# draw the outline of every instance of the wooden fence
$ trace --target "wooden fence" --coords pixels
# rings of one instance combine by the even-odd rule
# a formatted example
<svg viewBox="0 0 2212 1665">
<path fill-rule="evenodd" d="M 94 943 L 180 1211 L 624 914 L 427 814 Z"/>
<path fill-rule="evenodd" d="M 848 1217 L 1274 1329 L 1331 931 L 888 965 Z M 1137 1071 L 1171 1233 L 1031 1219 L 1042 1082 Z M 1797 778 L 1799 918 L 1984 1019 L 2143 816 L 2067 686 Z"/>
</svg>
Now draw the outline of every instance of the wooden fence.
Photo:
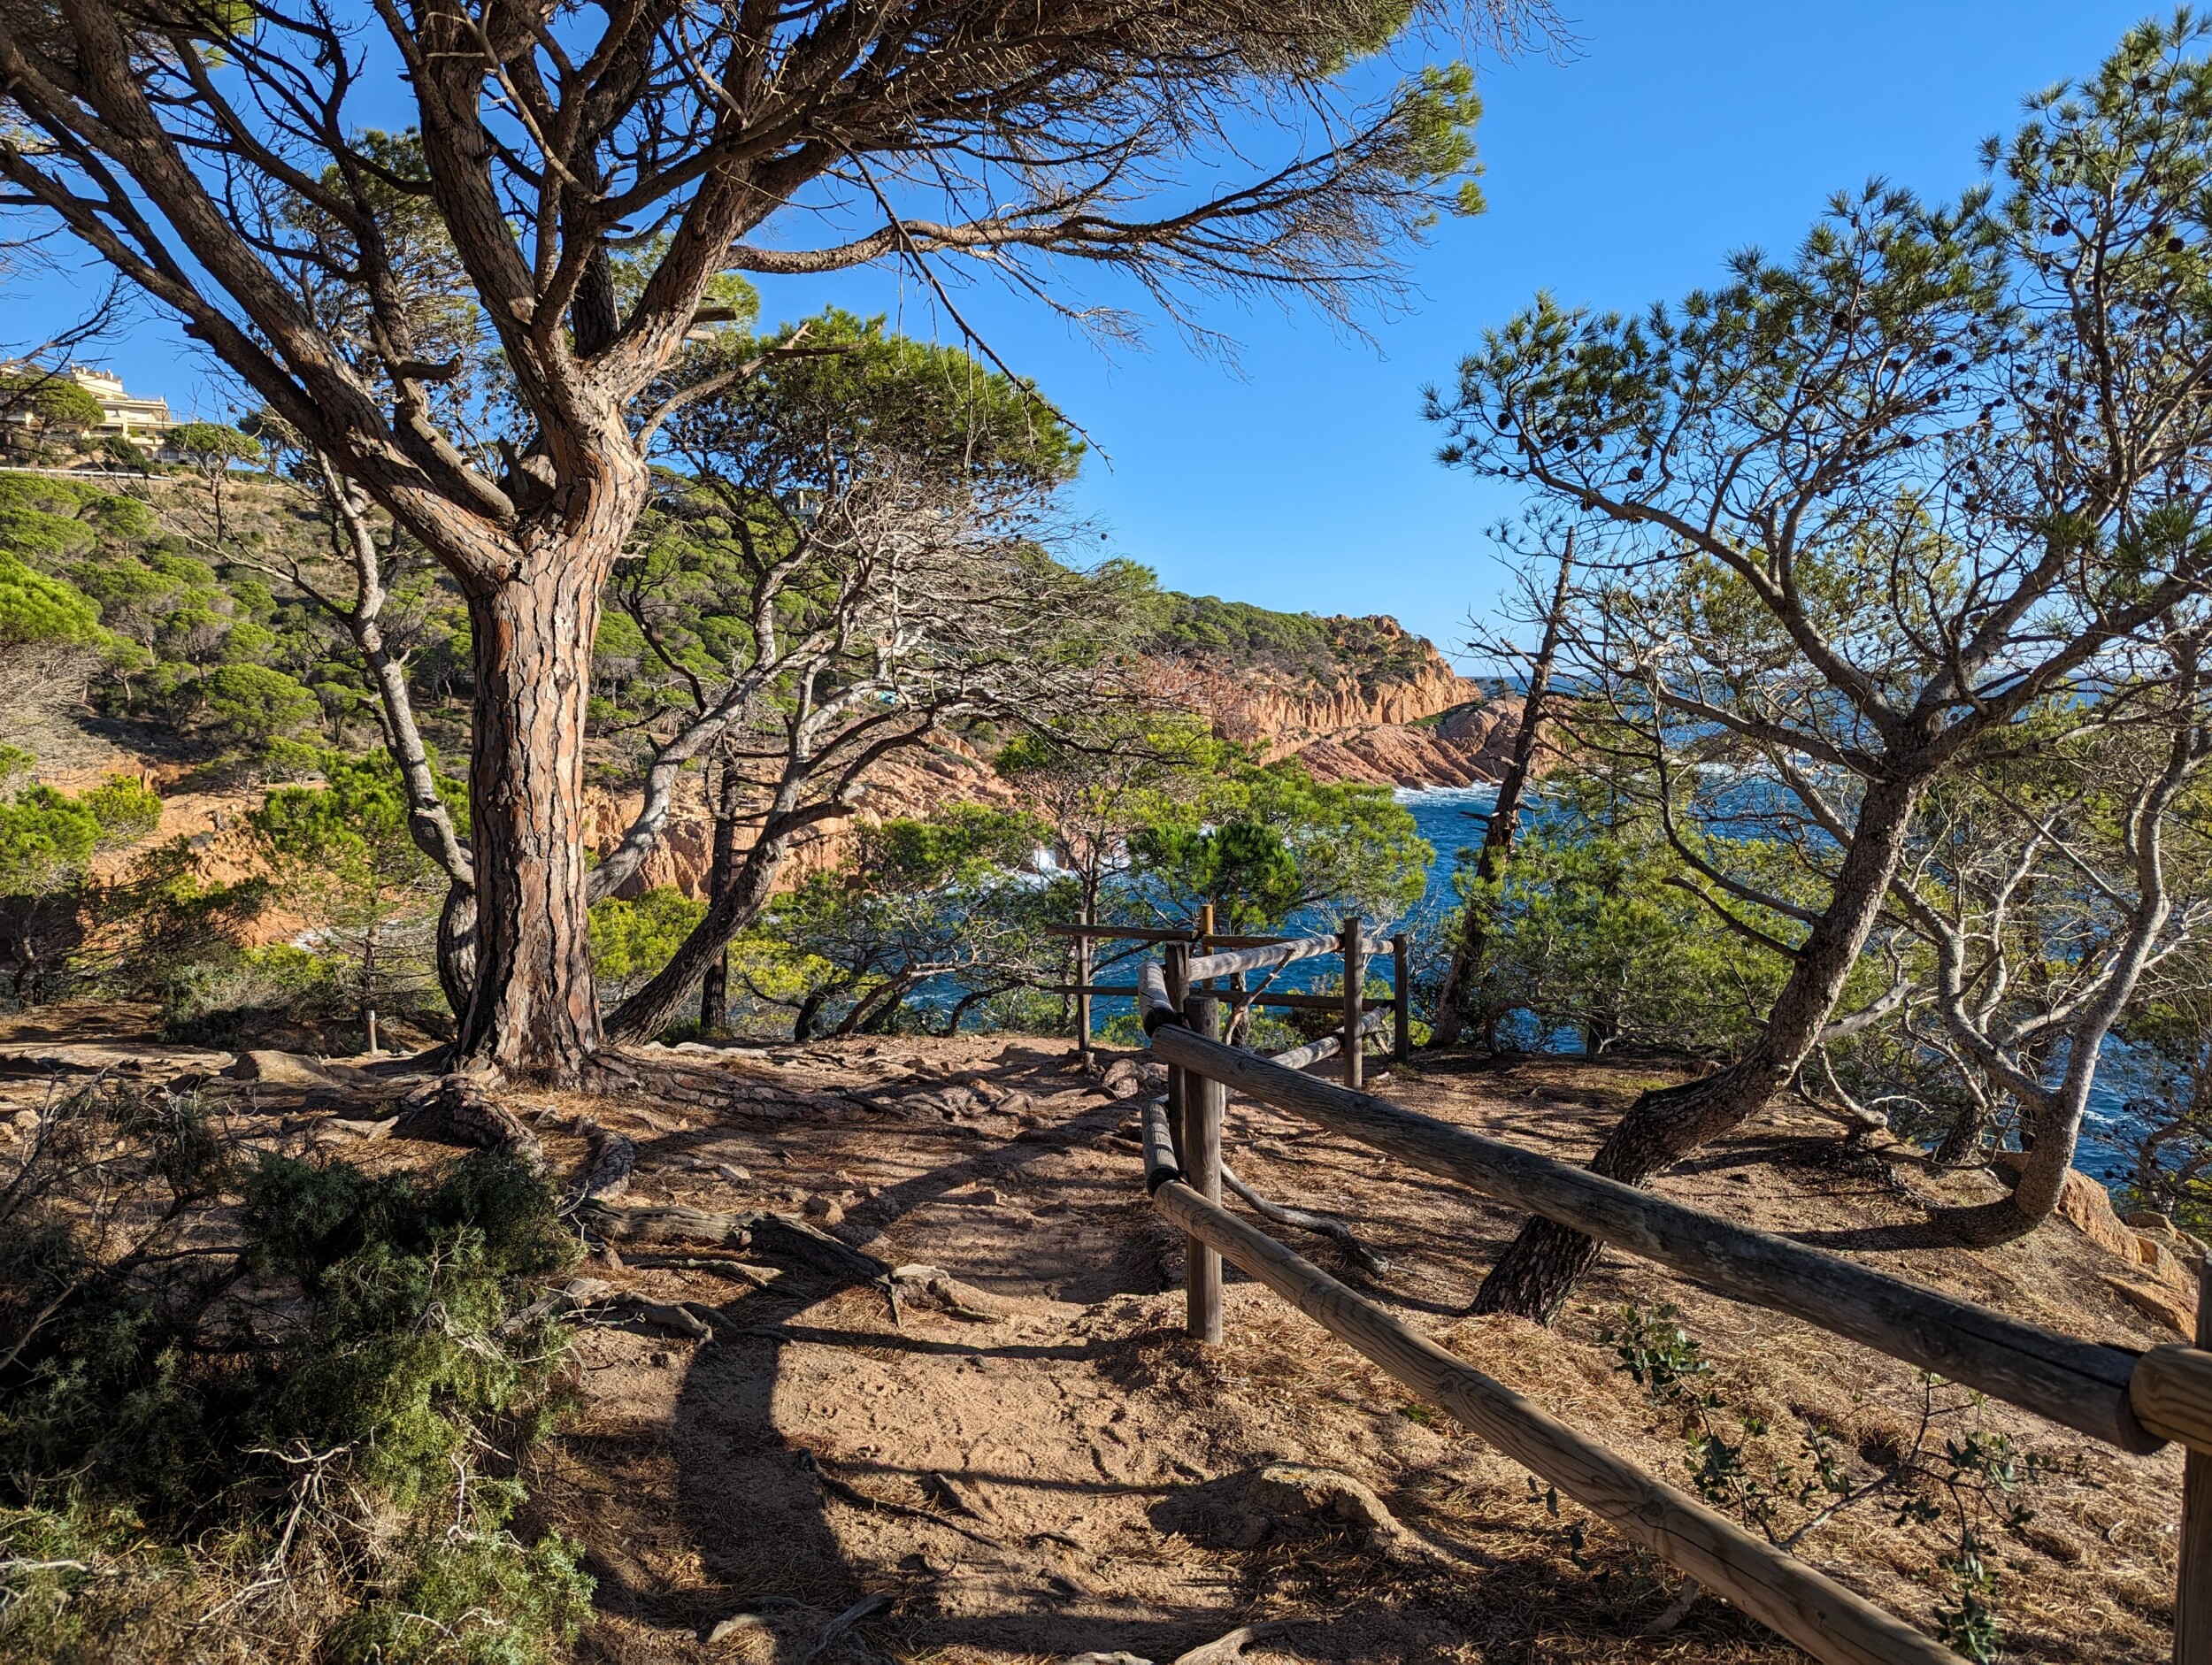
<svg viewBox="0 0 2212 1665">
<path fill-rule="evenodd" d="M 1222 1121 L 1229 1088 L 1509 1205 L 1541 1215 L 1747 1301 L 1780 1310 L 2135 1454 L 2173 1441 L 2187 1446 L 2175 1628 L 2176 1665 L 2212 1665 L 2212 1276 L 2200 1297 L 2196 1347 L 2164 1346 L 2142 1354 L 2046 1330 L 1393 1104 L 1360 1091 L 1356 1063 L 1341 1086 L 1299 1072 L 1312 1047 L 1268 1059 L 1221 1044 L 1221 1000 L 1202 984 L 1236 970 L 1323 953 L 1344 953 L 1349 971 L 1371 946 L 1352 921 L 1342 934 L 1194 955 L 1171 940 L 1165 963 L 1148 961 L 1137 985 L 1151 1050 L 1169 1065 L 1169 1093 L 1146 1109 L 1146 1180 L 1156 1208 L 1187 1233 L 1187 1331 L 1205 1343 L 1222 1339 L 1221 1265 L 1225 1258 L 1550 1485 L 1817 1659 L 1840 1665 L 1956 1665 L 1958 1656 L 1911 1626 L 1552 1417 L 1543 1408 L 1457 1358 L 1222 1207 Z M 1397 998 L 1407 989 L 1401 948 Z"/>
<path fill-rule="evenodd" d="M 1382 1012 L 1391 1013 L 1393 1057 L 1402 1061 L 1409 1056 L 1409 940 L 1403 932 L 1386 938 L 1371 936 L 1359 919 L 1348 919 L 1334 935 L 1302 938 L 1218 934 L 1214 931 L 1214 908 L 1207 903 L 1192 931 L 1084 924 L 1048 925 L 1047 932 L 1075 939 L 1075 981 L 1048 991 L 1074 996 L 1079 1052 L 1087 1062 L 1094 1033 L 1091 1001 L 1094 996 L 1139 997 L 1139 984 L 1099 984 L 1093 980 L 1095 942 L 1110 940 L 1163 945 L 1171 996 L 1179 1002 L 1192 984 L 1224 978 L 1226 987 L 1217 993 L 1233 1009 L 1263 1007 L 1341 1011 L 1343 1020 L 1333 1037 L 1313 1043 L 1299 1066 L 1340 1055 L 1347 1085 L 1363 1086 L 1364 1048 L 1348 1041 L 1378 1032 Z M 1344 989 L 1340 996 L 1247 986 L 1250 972 L 1274 970 L 1318 955 L 1344 956 Z M 1392 994 L 1371 1000 L 1364 990 L 1369 959 L 1387 952 L 1393 967 Z"/>
</svg>

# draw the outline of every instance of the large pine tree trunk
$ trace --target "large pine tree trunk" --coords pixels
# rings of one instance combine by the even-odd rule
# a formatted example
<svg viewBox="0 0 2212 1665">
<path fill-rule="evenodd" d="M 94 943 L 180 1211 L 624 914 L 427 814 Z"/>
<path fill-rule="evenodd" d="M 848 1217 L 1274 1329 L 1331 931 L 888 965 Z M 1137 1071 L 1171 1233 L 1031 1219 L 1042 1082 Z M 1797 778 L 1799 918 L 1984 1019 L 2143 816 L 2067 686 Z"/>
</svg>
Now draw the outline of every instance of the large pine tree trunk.
<svg viewBox="0 0 2212 1665">
<path fill-rule="evenodd" d="M 1732 1131 L 1786 1085 L 1817 1043 L 1876 921 L 1901 855 L 1922 780 L 1916 776 L 1873 783 L 1864 797 L 1855 833 L 1841 863 L 1829 908 L 1809 932 L 1756 1044 L 1736 1063 L 1708 1078 L 1641 1094 L 1588 1165 L 1593 1172 L 1640 1185 L 1702 1145 Z M 1548 1322 L 1602 1252 L 1597 1240 L 1544 1218 L 1532 1219 L 1489 1273 L 1473 1304 L 1477 1312 L 1504 1311 Z"/>
<path fill-rule="evenodd" d="M 578 558 L 575 544 L 520 577 L 469 595 L 476 682 L 471 783 L 472 846 L 476 896 L 474 989 L 461 1028 L 458 1052 L 464 1062 L 551 1084 L 576 1082 L 600 1043 L 597 1003 L 588 951 L 582 767 L 590 663 L 604 573 L 620 538 L 609 539 L 608 560 Z"/>
</svg>

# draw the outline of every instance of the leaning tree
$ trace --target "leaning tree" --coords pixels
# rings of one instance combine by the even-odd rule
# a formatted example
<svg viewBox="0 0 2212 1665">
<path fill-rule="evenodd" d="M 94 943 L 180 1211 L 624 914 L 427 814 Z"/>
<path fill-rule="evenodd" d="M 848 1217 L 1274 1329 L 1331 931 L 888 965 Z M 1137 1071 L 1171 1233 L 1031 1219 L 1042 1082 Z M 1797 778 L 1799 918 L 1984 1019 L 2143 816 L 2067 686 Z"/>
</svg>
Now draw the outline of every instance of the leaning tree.
<svg viewBox="0 0 2212 1665">
<path fill-rule="evenodd" d="M 1398 0 L 1208 0 L 1165 10 L 1146 0 L 716 5 L 691 0 L 617 0 L 591 12 L 537 0 L 273 0 L 224 8 L 124 0 L 0 0 L 0 201 L 27 230 L 63 230 L 157 303 L 435 556 L 467 597 L 475 660 L 471 800 L 479 948 L 461 1054 L 489 1066 L 573 1079 L 601 1043 L 586 937 L 582 740 L 601 593 L 649 492 L 651 441 L 672 409 L 640 409 L 728 272 L 809 274 L 903 258 L 953 307 L 934 263 L 963 256 L 1063 305 L 1053 262 L 1111 267 L 1175 311 L 1203 289 L 1290 288 L 1340 311 L 1361 287 L 1389 280 L 1393 248 L 1442 207 L 1471 205 L 1472 81 L 1463 68 L 1424 70 L 1369 104 L 1346 90 L 1340 72 L 1438 16 Z M 426 224 L 445 242 L 487 350 L 444 357 L 407 274 Z M 493 401 L 442 397 L 495 357 L 505 390 Z M 654 257 L 626 308 L 615 278 L 618 257 L 649 248 Z M 1511 28 L 1529 12 L 1517 0 L 1486 0 L 1475 20 Z"/>
<path fill-rule="evenodd" d="M 1791 1079 L 1819 1045 L 1892 1010 L 1903 992 L 1840 1020 L 1838 1004 L 1881 916 L 1930 785 L 2031 741 L 2022 730 L 2055 704 L 2093 715 L 2137 675 L 2137 652 L 2197 602 L 2212 566 L 2204 499 L 2212 484 L 2211 66 L 2186 55 L 2201 29 L 2139 28 L 2091 81 L 2048 96 L 2013 142 L 1990 150 L 1997 186 L 1943 211 L 1879 185 L 1837 203 L 1790 262 L 1740 255 L 1728 286 L 1634 319 L 1566 312 L 1546 300 L 1491 336 L 1433 413 L 1451 426 L 1446 459 L 1523 481 L 1579 523 L 1582 566 L 1562 657 L 1620 732 L 1640 735 L 1652 800 L 1696 889 L 1725 924 L 1785 957 L 1790 971 L 1756 1039 L 1728 1069 L 1640 1099 L 1594 1158 L 1596 1171 L 1639 1184 L 1737 1124 Z M 1478 1306 L 1548 1316 L 1597 1256 L 1592 1239 L 1536 1220 L 1493 1269 Z M 1755 818 L 1761 848 L 1794 850 L 1801 871 L 1785 885 L 1728 860 L 1726 832 Z M 2000 1233 L 2033 1222 L 2016 1212 L 1979 1225 Z"/>
</svg>

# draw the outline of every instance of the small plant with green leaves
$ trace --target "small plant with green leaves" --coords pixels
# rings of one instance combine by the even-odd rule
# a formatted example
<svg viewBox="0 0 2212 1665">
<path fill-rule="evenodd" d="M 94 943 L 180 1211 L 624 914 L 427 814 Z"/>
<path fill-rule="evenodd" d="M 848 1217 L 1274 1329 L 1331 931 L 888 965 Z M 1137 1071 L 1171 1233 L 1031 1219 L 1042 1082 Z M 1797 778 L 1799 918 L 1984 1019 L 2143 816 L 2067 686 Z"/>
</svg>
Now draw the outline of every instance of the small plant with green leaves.
<svg viewBox="0 0 2212 1665">
<path fill-rule="evenodd" d="M 1793 1417 L 1786 1428 L 1729 1402 L 1711 1364 L 1672 1305 L 1627 1304 L 1596 1333 L 1652 1404 L 1679 1420 L 1692 1487 L 1706 1502 L 1754 1529 L 1779 1549 L 1793 1552 L 1809 1534 L 1848 1510 L 1886 1498 L 1893 1503 L 1893 1526 L 1940 1529 L 1950 1542 L 1936 1561 L 1951 1588 L 1937 1615 L 1940 1639 L 1975 1665 L 1991 1665 L 2003 1648 L 1997 1607 L 1998 1572 L 1986 1539 L 1992 1529 L 2018 1532 L 2033 1516 L 2017 1495 L 2049 1472 L 2046 1461 L 1986 1422 L 1987 1397 L 1923 1371 L 1917 1418 L 1912 1437 L 1855 1476 L 1848 1448 L 1835 1431 L 1806 1416 Z M 1663 1623 L 1678 1618 L 1687 1605 L 1678 1603 Z"/>
<path fill-rule="evenodd" d="M 1597 1339 L 1614 1347 L 1622 1370 L 1631 1376 L 1655 1405 L 1678 1402 L 1691 1396 L 1694 1385 L 1711 1377 L 1712 1364 L 1703 1357 L 1701 1344 L 1693 1339 L 1681 1323 L 1678 1308 L 1667 1302 L 1647 1311 L 1633 1302 L 1622 1308 L 1616 1324 L 1601 1326 Z"/>
</svg>

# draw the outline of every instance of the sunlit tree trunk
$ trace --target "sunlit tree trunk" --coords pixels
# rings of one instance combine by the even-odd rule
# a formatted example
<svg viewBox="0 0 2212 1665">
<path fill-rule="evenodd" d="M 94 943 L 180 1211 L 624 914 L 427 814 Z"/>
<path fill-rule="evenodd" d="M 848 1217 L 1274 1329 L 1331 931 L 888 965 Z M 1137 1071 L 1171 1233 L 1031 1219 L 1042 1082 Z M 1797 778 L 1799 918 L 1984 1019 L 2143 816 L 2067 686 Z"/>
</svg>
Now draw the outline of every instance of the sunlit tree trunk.
<svg viewBox="0 0 2212 1665">
<path fill-rule="evenodd" d="M 723 895 L 733 882 L 737 871 L 736 838 L 743 782 L 741 775 L 733 763 L 726 760 L 720 766 L 714 816 L 712 852 L 707 889 L 709 902 Z M 701 1024 L 709 1033 L 721 1031 L 728 1025 L 729 952 L 726 947 L 707 967 L 701 984 Z"/>
<path fill-rule="evenodd" d="M 1817 1043 L 1875 924 L 1903 851 L 1922 779 L 1916 776 L 1874 782 L 1865 794 L 1856 829 L 1842 860 L 1831 904 L 1808 933 L 1759 1039 L 1741 1060 L 1711 1076 L 1642 1094 L 1589 1164 L 1593 1172 L 1640 1185 L 1700 1147 L 1727 1133 L 1761 1108 L 1790 1080 Z M 1504 1311 L 1548 1321 L 1602 1252 L 1596 1239 L 1540 1217 L 1530 1222 L 1493 1269 L 1476 1297 L 1474 1311 Z"/>
<path fill-rule="evenodd" d="M 476 685 L 471 780 L 471 845 L 476 895 L 474 987 L 460 1031 L 460 1058 L 521 1077 L 554 1082 L 578 1081 L 601 1043 L 597 1004 L 588 951 L 583 761 L 590 657 L 599 615 L 599 593 L 627 524 L 609 527 L 603 549 L 569 548 L 530 573 L 469 593 Z"/>
</svg>

